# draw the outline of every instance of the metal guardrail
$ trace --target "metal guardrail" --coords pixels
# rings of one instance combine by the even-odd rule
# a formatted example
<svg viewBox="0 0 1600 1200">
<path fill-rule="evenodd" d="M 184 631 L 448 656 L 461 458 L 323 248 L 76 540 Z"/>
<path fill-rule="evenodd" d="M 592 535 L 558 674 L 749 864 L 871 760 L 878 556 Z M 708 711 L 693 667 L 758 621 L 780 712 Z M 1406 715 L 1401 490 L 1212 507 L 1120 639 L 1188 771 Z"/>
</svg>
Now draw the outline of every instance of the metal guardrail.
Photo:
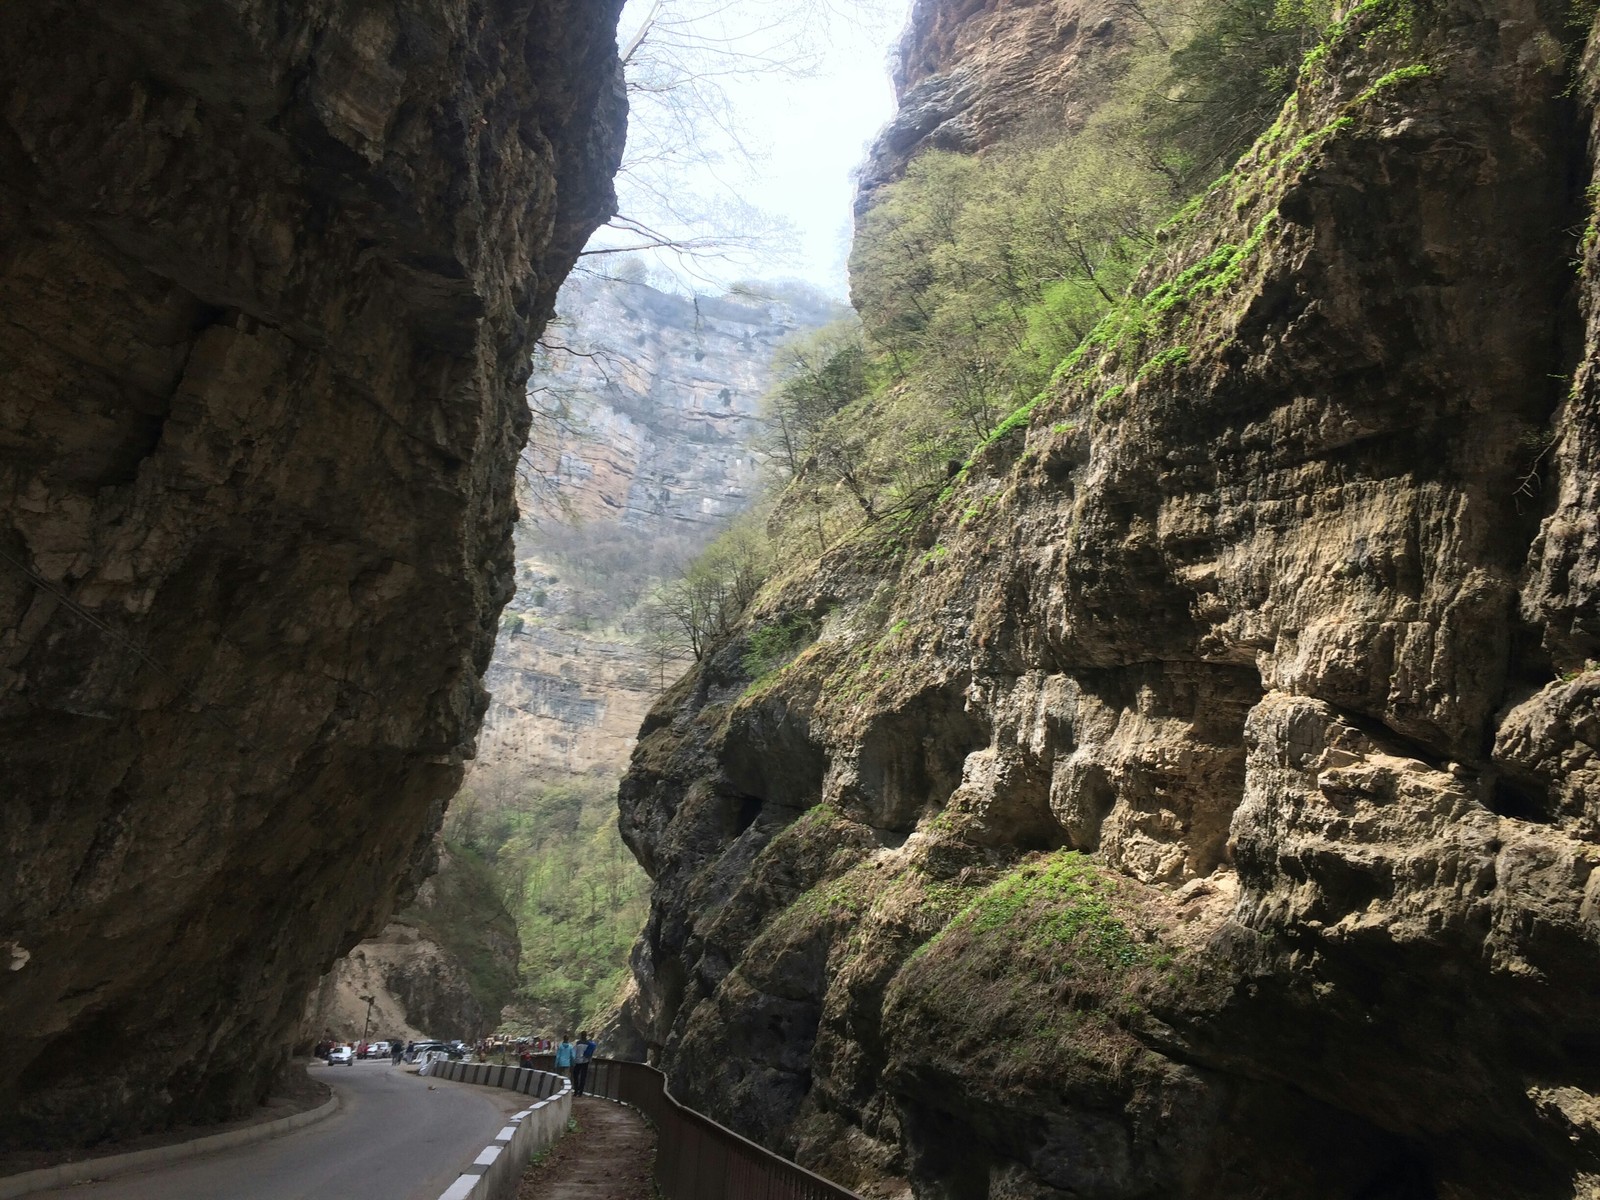
<svg viewBox="0 0 1600 1200">
<path fill-rule="evenodd" d="M 653 1176 L 663 1200 L 862 1200 L 858 1195 L 743 1137 L 673 1098 L 662 1073 L 645 1064 L 597 1057 L 591 1062 L 585 1093 L 636 1107 L 655 1127 L 659 1138 Z M 533 1060 L 540 1070 L 554 1070 L 552 1055 L 536 1055 Z"/>
<path fill-rule="evenodd" d="M 524 1170 L 533 1153 L 551 1147 L 568 1128 L 573 1093 L 570 1081 L 558 1074 L 501 1064 L 469 1063 L 447 1060 L 426 1063 L 418 1073 L 475 1085 L 507 1089 L 536 1099 L 529 1107 L 513 1115 L 490 1143 L 440 1196 L 438 1200 L 506 1200 L 517 1195 Z"/>
</svg>

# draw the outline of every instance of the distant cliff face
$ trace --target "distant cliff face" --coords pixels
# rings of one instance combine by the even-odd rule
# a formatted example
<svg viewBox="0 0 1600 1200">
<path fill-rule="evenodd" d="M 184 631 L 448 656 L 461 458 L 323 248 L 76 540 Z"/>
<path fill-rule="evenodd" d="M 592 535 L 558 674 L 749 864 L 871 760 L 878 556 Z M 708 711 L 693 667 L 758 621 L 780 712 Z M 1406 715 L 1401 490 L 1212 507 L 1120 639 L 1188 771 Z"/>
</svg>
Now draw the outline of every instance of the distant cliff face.
<svg viewBox="0 0 1600 1200">
<path fill-rule="evenodd" d="M 0 1010 L 12 1044 L 0 1072 L 0 1139 L 80 1140 L 243 1110 L 267 1088 L 318 974 L 387 915 L 416 872 L 486 703 L 480 688 L 502 603 L 510 596 L 514 465 L 528 423 L 523 388 L 533 342 L 586 235 L 611 212 L 624 113 L 613 33 L 619 4 L 539 0 L 513 10 L 473 0 L 371 6 L 331 0 L 162 1 L 122 7 L 22 0 L 0 10 L 0 700 L 0 933 L 9 967 Z"/>
<path fill-rule="evenodd" d="M 670 295 L 640 282 L 576 277 L 563 289 L 549 346 L 528 386 L 536 433 L 525 457 L 532 482 L 516 534 L 516 595 L 504 610 L 494 656 L 484 681 L 492 697 L 482 737 L 455 810 L 463 836 L 490 836 L 468 810 L 498 811 L 528 801 L 528 793 L 580 775 L 582 787 L 609 786 L 622 771 L 651 702 L 684 667 L 677 655 L 664 657 L 644 634 L 636 607 L 660 577 L 680 569 L 757 494 L 759 412 L 774 354 L 784 338 L 836 316 L 840 307 L 800 285 L 757 285 L 719 297 Z M 310 1030 L 349 1027 L 359 994 L 379 994 L 379 1007 L 427 1036 L 496 1027 L 512 986 L 486 988 L 461 969 L 461 948 L 435 935 L 428 920 L 409 911 L 340 961 L 312 998 Z M 547 1028 L 588 1017 L 609 1000 L 609 985 L 575 999 L 567 976 L 608 980 L 624 967 L 621 952 L 639 928 L 635 922 L 619 935 L 615 962 L 590 938 L 592 962 L 551 971 L 552 928 L 538 925 L 531 934 L 525 993 L 514 1015 L 520 1028 Z M 577 820 L 569 826 L 526 810 L 548 863 L 564 852 L 591 863 L 611 856 L 590 843 L 595 827 Z M 607 877 L 608 896 L 640 892 L 644 882 L 611 833 L 606 834 L 628 888 Z M 527 899 L 545 921 L 560 922 L 560 896 Z M 484 920 L 504 912 L 497 898 L 484 894 Z M 515 873 L 513 847 L 496 869 Z"/>
<path fill-rule="evenodd" d="M 908 162 L 925 148 L 972 154 L 1029 128 L 1053 131 L 1078 125 L 1103 100 L 1104 82 L 1117 67 L 1117 52 L 1126 45 L 1127 8 L 1111 0 L 918 0 L 897 50 L 894 75 L 899 102 L 896 114 L 877 138 L 860 173 L 858 211 L 865 211 L 876 189 L 901 177 Z"/>
<path fill-rule="evenodd" d="M 738 639 L 678 684 L 648 718 L 621 794 L 624 834 L 657 884 L 630 1014 L 683 1098 L 845 1180 L 923 1198 L 1022 1196 L 1463 1200 L 1600 1196 L 1600 833 L 1600 537 L 1596 537 L 1600 259 L 1595 230 L 1597 41 L 1576 48 L 1567 9 L 1515 0 L 1422 7 L 1381 1 L 1356 6 L 1332 27 L 1280 118 L 1230 174 L 1161 231 L 1161 253 L 1020 426 L 984 446 L 894 563 L 840 549 L 750 614 L 750 634 L 804 616 L 819 635 L 781 674 L 752 681 Z M 971 4 L 921 9 L 923 22 L 955 28 Z"/>
<path fill-rule="evenodd" d="M 759 412 L 775 352 L 786 338 L 837 316 L 838 306 L 798 285 L 690 298 L 621 280 L 575 278 L 561 294 L 560 319 L 547 340 L 577 353 L 555 352 L 530 383 L 530 403 L 539 411 L 561 406 L 562 417 L 528 454 L 542 487 L 527 500 L 517 539 L 517 593 L 507 608 L 486 683 L 492 695 L 482 757 L 513 752 L 529 770 L 614 774 L 623 768 L 645 712 L 682 665 L 656 662 L 628 613 L 656 576 L 682 569 L 730 519 L 753 503 L 760 479 Z"/>
</svg>

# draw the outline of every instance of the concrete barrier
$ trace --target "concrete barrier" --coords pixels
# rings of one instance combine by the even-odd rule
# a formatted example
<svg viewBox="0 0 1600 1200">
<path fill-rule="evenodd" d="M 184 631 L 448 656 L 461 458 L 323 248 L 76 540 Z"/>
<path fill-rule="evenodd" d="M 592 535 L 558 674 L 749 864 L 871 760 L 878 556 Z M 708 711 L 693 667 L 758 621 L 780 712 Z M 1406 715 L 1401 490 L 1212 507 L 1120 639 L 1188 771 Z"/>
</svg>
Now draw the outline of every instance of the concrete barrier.
<svg viewBox="0 0 1600 1200">
<path fill-rule="evenodd" d="M 80 1160 L 0 1178 L 0 1200 L 72 1185 L 90 1179 L 107 1179 L 215 1151 L 260 1141 L 299 1129 L 332 1115 L 340 1104 L 335 1095 L 317 1108 L 290 1116 L 192 1140 L 137 1151 Z"/>
<path fill-rule="evenodd" d="M 439 1200 L 504 1200 L 515 1195 L 523 1171 L 533 1155 L 552 1146 L 567 1130 L 573 1096 L 571 1082 L 562 1076 L 525 1068 L 445 1061 L 432 1064 L 427 1073 L 437 1078 L 500 1088 L 531 1096 L 543 1096 L 524 1110 L 513 1115 L 495 1137 L 442 1195 Z"/>
</svg>

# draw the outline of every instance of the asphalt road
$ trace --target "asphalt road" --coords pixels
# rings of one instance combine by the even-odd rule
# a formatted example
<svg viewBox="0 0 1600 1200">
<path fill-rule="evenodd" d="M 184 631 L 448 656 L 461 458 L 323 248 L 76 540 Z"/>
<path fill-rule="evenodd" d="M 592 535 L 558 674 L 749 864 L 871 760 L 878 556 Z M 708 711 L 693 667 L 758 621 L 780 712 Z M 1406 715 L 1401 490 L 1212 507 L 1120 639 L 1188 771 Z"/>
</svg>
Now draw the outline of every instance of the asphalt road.
<svg viewBox="0 0 1600 1200">
<path fill-rule="evenodd" d="M 503 1126 L 505 1114 L 519 1110 L 527 1098 L 507 1092 L 423 1078 L 383 1061 L 358 1061 L 351 1067 L 313 1067 L 313 1077 L 332 1084 L 342 1103 L 334 1116 L 279 1137 L 101 1182 L 79 1184 L 43 1195 L 72 1196 L 73 1200 L 436 1200 Z"/>
</svg>

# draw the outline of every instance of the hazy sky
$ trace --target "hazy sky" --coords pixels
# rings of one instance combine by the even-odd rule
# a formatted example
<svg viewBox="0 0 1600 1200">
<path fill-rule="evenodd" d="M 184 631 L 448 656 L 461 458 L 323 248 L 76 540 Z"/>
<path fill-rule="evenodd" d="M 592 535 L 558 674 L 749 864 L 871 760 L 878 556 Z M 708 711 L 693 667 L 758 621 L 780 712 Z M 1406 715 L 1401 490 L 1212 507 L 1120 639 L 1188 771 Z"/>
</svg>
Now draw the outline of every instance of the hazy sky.
<svg viewBox="0 0 1600 1200">
<path fill-rule="evenodd" d="M 635 78 L 630 153 L 637 163 L 618 181 L 624 214 L 674 234 L 755 230 L 758 248 L 685 261 L 657 253 L 649 257 L 698 289 L 738 278 L 796 276 L 843 296 L 855 171 L 875 134 L 894 112 L 888 54 L 909 12 L 910 0 L 677 0 L 630 0 L 622 23 L 624 45 L 654 6 L 658 14 L 657 60 L 647 60 L 648 39 Z M 742 201 L 761 216 L 735 212 Z M 615 245 L 619 234 L 602 232 Z"/>
</svg>

